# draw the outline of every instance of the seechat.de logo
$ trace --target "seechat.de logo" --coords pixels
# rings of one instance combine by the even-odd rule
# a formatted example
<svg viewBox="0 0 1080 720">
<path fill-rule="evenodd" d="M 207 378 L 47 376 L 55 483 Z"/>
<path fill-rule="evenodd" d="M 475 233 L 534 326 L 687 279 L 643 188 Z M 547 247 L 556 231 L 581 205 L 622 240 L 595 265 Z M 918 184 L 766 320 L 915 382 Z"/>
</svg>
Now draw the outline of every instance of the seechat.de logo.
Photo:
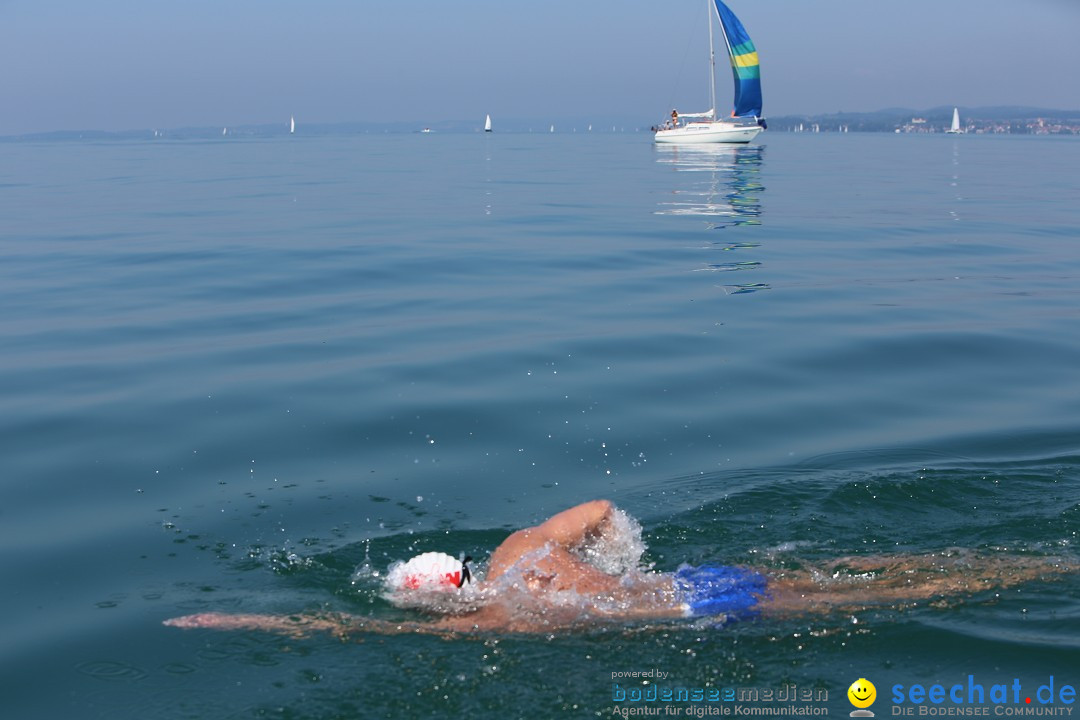
<svg viewBox="0 0 1080 720">
<path fill-rule="evenodd" d="M 847 695 L 850 702 L 857 709 L 850 712 L 850 717 L 874 717 L 874 713 L 866 708 L 871 706 L 876 699 L 876 688 L 871 682 L 864 678 L 860 678 L 853 683 L 848 689 Z"/>
</svg>

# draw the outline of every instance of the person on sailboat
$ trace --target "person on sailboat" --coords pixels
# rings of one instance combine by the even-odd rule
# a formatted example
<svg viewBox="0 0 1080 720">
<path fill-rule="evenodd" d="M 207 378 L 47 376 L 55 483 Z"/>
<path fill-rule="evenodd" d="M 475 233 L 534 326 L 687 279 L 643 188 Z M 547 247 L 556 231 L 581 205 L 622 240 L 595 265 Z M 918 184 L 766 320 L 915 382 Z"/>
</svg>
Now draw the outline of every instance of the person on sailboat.
<svg viewBox="0 0 1080 720">
<path fill-rule="evenodd" d="M 808 570 L 771 570 L 713 564 L 679 566 L 675 573 L 654 571 L 640 564 L 645 549 L 639 523 L 606 500 L 594 500 L 560 512 L 539 525 L 512 532 L 491 554 L 484 577 L 473 583 L 467 562 L 433 551 L 390 566 L 385 579 L 383 597 L 398 607 L 422 611 L 430 619 L 399 622 L 342 614 L 303 614 L 283 615 L 204 613 L 165 620 L 166 625 L 183 628 L 252 629 L 299 635 L 325 630 L 342 637 L 354 632 L 451 634 L 472 631 L 543 632 L 633 621 L 670 621 L 676 618 L 709 617 L 721 623 L 762 617 L 886 606 L 1005 587 L 1075 571 L 1076 565 L 1061 559 L 974 554 L 956 550 L 922 556 L 904 555 L 842 558 Z"/>
<path fill-rule="evenodd" d="M 678 114 L 677 109 L 673 109 L 671 113 L 671 127 L 678 127 Z"/>
</svg>

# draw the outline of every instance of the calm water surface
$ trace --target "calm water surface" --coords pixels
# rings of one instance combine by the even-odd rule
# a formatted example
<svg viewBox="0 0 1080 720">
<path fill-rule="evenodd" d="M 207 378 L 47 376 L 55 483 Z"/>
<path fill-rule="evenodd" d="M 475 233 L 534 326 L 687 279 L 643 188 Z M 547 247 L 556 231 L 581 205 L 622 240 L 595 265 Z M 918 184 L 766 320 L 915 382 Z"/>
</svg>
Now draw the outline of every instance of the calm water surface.
<svg viewBox="0 0 1080 720">
<path fill-rule="evenodd" d="M 326 609 L 397 618 L 372 577 L 353 573 L 433 548 L 484 558 L 508 532 L 586 498 L 609 497 L 641 521 L 657 569 L 708 560 L 776 566 L 868 552 L 932 552 L 948 547 L 1075 558 L 1080 497 L 1080 142 L 1061 138 L 765 134 L 754 146 L 696 150 L 652 147 L 646 134 L 408 135 L 153 142 L 0 143 L 0 553 L 5 569 L 0 652 L 6 718 L 611 717 L 611 672 L 660 668 L 675 686 L 827 688 L 831 716 L 851 711 L 844 692 L 860 676 L 876 682 L 884 715 L 892 683 L 1012 682 L 1080 682 L 1079 576 L 912 608 L 716 627 L 699 624 L 622 628 L 541 637 L 308 639 L 167 629 L 162 619 L 199 610 L 281 612 Z"/>
</svg>

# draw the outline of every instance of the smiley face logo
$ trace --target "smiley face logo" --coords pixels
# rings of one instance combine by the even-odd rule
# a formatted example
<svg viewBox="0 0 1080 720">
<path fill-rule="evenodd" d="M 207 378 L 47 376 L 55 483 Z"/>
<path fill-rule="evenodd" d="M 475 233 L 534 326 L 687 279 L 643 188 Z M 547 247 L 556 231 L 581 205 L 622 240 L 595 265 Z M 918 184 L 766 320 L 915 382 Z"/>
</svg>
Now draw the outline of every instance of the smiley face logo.
<svg viewBox="0 0 1080 720">
<path fill-rule="evenodd" d="M 852 716 L 866 716 L 873 717 L 873 713 L 865 710 L 876 701 L 876 688 L 872 683 L 864 678 L 860 678 L 849 687 L 847 693 L 849 700 L 853 706 L 860 709 L 851 713 Z"/>
</svg>

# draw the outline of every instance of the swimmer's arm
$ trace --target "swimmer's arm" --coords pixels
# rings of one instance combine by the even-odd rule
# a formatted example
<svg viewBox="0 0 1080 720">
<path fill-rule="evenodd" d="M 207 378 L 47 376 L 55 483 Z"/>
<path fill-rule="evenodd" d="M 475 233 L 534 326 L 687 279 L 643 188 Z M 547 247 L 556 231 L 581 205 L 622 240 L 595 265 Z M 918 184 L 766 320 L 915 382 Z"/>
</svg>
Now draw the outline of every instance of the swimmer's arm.
<svg viewBox="0 0 1080 720">
<path fill-rule="evenodd" d="M 278 633 L 295 637 L 305 637 L 314 632 L 328 632 L 343 639 L 353 634 L 365 633 L 388 634 L 422 633 L 433 634 L 447 634 L 453 630 L 434 623 L 402 622 L 398 623 L 358 616 L 340 614 L 318 615 L 279 615 L 257 614 L 200 613 L 164 620 L 163 625 L 187 629 L 198 628 L 220 630 L 254 630 Z"/>
<path fill-rule="evenodd" d="M 588 537 L 602 533 L 606 527 L 613 511 L 613 506 L 608 500 L 594 500 L 558 513 L 537 526 L 526 528 L 513 533 L 493 552 L 489 564 L 487 577 L 489 581 L 499 577 L 525 554 L 546 546 L 554 546 L 569 550 L 579 545 Z"/>
<path fill-rule="evenodd" d="M 536 528 L 534 532 L 546 540 L 566 548 L 570 548 L 578 545 L 588 537 L 603 532 L 612 514 L 613 506 L 609 500 L 594 500 L 574 507 L 556 514 Z"/>
</svg>

